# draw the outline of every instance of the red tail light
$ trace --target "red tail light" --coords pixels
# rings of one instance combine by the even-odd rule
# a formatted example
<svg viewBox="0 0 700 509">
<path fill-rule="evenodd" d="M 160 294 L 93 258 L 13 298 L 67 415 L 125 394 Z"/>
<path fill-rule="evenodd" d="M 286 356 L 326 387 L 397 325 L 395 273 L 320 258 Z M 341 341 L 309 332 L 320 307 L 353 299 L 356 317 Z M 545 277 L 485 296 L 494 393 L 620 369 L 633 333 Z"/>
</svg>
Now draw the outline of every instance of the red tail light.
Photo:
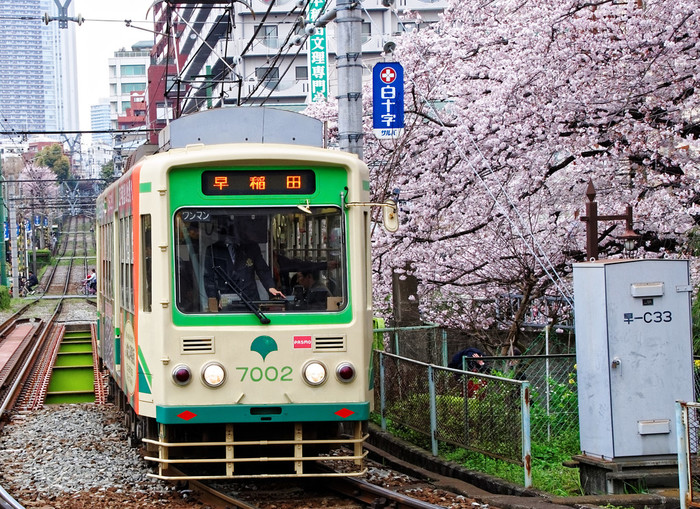
<svg viewBox="0 0 700 509">
<path fill-rule="evenodd" d="M 353 365 L 349 362 L 345 362 L 337 366 L 336 371 L 336 375 L 339 381 L 349 383 L 354 379 L 356 375 L 356 371 Z"/>
<path fill-rule="evenodd" d="M 191 379 L 191 371 L 187 366 L 183 365 L 178 365 L 173 369 L 172 373 L 172 377 L 174 382 L 179 385 L 185 385 L 189 383 Z"/>
</svg>

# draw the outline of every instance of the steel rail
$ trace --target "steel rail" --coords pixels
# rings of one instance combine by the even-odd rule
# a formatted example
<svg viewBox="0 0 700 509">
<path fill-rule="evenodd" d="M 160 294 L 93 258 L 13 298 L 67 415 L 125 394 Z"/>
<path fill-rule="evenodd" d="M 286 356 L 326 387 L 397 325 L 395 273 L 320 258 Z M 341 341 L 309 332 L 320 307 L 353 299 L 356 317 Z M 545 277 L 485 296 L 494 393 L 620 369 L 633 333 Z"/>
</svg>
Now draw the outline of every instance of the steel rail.
<svg viewBox="0 0 700 509">
<path fill-rule="evenodd" d="M 367 482 L 363 480 L 349 477 L 343 478 L 330 477 L 324 479 L 324 485 L 329 489 L 374 507 L 390 507 L 393 509 L 437 509 L 443 507 L 438 505 L 432 504 Z"/>
<path fill-rule="evenodd" d="M 24 507 L 20 504 L 6 491 L 0 485 L 0 508 L 5 509 L 24 509 Z"/>
<path fill-rule="evenodd" d="M 51 330 L 62 307 L 62 303 L 59 302 L 54 311 L 54 313 L 44 326 L 29 355 L 25 359 L 22 368 L 15 377 L 14 381 L 8 392 L 7 397 L 0 403 L 0 417 L 1 419 L 7 409 L 15 400 L 19 389 L 25 381 L 27 371 L 33 366 L 36 361 L 39 350 L 43 347 L 47 337 Z"/>
</svg>

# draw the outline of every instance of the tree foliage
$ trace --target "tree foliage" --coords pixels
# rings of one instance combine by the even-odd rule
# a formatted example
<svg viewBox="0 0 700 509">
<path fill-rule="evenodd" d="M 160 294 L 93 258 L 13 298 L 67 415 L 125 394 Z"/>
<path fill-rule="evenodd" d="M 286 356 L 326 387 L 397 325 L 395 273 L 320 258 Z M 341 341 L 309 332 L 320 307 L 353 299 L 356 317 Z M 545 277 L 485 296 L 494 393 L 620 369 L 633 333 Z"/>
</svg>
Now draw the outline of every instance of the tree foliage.
<svg viewBox="0 0 700 509">
<path fill-rule="evenodd" d="M 103 188 L 106 188 L 108 184 L 114 180 L 114 160 L 110 160 L 101 166 L 100 177 L 105 180 Z"/>
<path fill-rule="evenodd" d="M 511 325 L 510 340 L 516 341 L 520 325 L 538 309 L 541 319 L 556 322 L 571 304 L 571 262 L 584 260 L 585 227 L 580 218 L 585 206 L 585 190 L 590 179 L 596 187 L 600 214 L 622 214 L 626 203 L 634 205 L 635 229 L 643 236 L 637 257 L 683 256 L 687 245 L 686 233 L 698 223 L 700 196 L 698 177 L 698 81 L 700 77 L 700 20 L 696 4 L 688 1 L 652 0 L 545 1 L 541 0 L 470 2 L 452 0 L 439 23 L 403 36 L 394 54 L 406 71 L 406 133 L 398 140 L 376 140 L 369 131 L 371 93 L 365 93 L 366 113 L 365 159 L 372 170 L 373 200 L 384 200 L 395 186 L 401 189 L 402 228 L 395 235 L 373 230 L 376 307 L 387 307 L 391 271 L 407 268 L 419 278 L 424 318 L 445 325 L 486 329 L 498 326 L 501 319 Z M 623 224 L 600 223 L 600 258 L 621 257 Z M 332 103 L 310 113 L 328 119 L 333 117 Z"/>
<path fill-rule="evenodd" d="M 39 152 L 35 158 L 35 164 L 38 166 L 43 166 L 48 168 L 53 171 L 57 179 L 61 182 L 69 179 L 71 175 L 70 168 L 70 159 L 63 153 L 63 149 L 61 145 L 57 143 L 46 147 Z"/>
</svg>

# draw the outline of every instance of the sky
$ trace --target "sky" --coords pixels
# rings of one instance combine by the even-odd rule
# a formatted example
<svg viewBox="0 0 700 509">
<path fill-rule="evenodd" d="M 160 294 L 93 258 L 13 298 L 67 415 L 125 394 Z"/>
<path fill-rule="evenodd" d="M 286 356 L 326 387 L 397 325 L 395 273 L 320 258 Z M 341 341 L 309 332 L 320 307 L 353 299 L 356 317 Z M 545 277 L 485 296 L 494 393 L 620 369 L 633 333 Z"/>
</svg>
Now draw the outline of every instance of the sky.
<svg viewBox="0 0 700 509">
<path fill-rule="evenodd" d="M 153 34 L 138 28 L 126 26 L 124 20 L 128 19 L 135 22 L 135 26 L 152 30 L 152 14 L 149 10 L 153 0 L 72 0 L 75 16 L 82 15 L 86 22 L 76 28 L 76 36 L 78 71 L 79 114 L 80 130 L 90 130 L 90 106 L 99 103 L 100 98 L 109 98 L 108 71 L 108 59 L 114 56 L 114 52 L 123 48 L 130 49 L 132 44 L 140 41 L 153 39 Z M 142 23 L 150 18 L 150 23 Z"/>
</svg>

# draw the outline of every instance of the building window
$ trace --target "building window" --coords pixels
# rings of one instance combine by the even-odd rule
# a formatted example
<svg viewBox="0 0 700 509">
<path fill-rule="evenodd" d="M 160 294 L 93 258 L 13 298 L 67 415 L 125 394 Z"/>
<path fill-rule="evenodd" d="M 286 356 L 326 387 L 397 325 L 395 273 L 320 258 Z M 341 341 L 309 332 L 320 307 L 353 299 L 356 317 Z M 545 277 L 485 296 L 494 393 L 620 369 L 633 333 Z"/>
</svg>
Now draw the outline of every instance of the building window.
<svg viewBox="0 0 700 509">
<path fill-rule="evenodd" d="M 171 106 L 163 102 L 157 102 L 156 105 L 156 116 L 157 120 L 173 119 L 173 110 Z"/>
<path fill-rule="evenodd" d="M 308 67 L 306 66 L 296 66 L 295 68 L 296 80 L 308 80 Z"/>
<path fill-rule="evenodd" d="M 117 76 L 116 71 L 116 66 L 114 65 L 110 65 L 109 68 L 109 76 L 110 78 L 114 78 Z"/>
<path fill-rule="evenodd" d="M 146 90 L 146 83 L 121 83 L 121 94 L 130 94 L 131 92 L 142 91 Z"/>
<path fill-rule="evenodd" d="M 129 107 L 130 109 L 131 107 L 131 101 L 122 101 L 121 104 L 121 113 L 125 113 Z"/>
<path fill-rule="evenodd" d="M 371 39 L 371 23 L 367 22 L 363 22 L 362 25 L 361 30 L 362 28 L 361 37 L 361 41 L 363 44 Z"/>
<path fill-rule="evenodd" d="M 121 65 L 120 70 L 121 76 L 146 76 L 146 67 L 144 63 L 139 65 Z"/>
<path fill-rule="evenodd" d="M 272 48 L 277 48 L 279 44 L 278 37 L 278 27 L 275 25 L 263 25 L 261 29 L 258 33 L 256 38 L 260 41 L 266 46 Z"/>
<path fill-rule="evenodd" d="M 257 80 L 263 83 L 265 87 L 270 88 L 275 87 L 279 82 L 279 67 L 258 67 L 255 71 Z"/>
</svg>

